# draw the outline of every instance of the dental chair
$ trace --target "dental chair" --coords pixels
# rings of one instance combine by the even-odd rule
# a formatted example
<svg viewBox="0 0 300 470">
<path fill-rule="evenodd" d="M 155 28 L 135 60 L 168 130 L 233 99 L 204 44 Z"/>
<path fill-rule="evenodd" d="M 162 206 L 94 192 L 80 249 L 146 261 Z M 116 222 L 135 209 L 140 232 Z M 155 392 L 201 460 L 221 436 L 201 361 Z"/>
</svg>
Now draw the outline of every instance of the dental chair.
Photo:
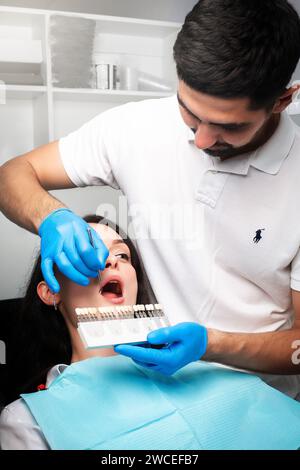
<svg viewBox="0 0 300 470">
<path fill-rule="evenodd" d="M 0 412 L 5 405 L 12 401 L 15 397 L 14 391 L 9 382 L 9 377 L 13 377 L 14 373 L 10 365 L 13 354 L 13 349 L 11 345 L 12 339 L 12 335 L 14 326 L 17 322 L 19 312 L 22 300 L 20 297 L 15 299 L 1 300 L 0 303 Z"/>
</svg>

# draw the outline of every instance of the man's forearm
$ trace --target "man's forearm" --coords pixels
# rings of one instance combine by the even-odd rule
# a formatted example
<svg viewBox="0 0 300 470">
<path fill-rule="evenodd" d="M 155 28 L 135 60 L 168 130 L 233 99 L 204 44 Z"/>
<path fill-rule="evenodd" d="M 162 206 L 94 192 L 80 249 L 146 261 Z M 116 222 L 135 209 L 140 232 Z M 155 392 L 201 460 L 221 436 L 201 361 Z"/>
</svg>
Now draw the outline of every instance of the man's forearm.
<svg viewBox="0 0 300 470">
<path fill-rule="evenodd" d="M 300 358 L 300 328 L 283 331 L 279 331 L 267 333 L 232 333 L 224 332 L 212 329 L 208 329 L 208 348 L 203 360 L 211 362 L 215 362 L 251 371 L 275 374 L 300 374 L 300 369 L 299 360 L 295 361 L 295 357 Z M 298 356 L 296 349 L 298 347 Z"/>
<path fill-rule="evenodd" d="M 0 169 L 0 209 L 4 214 L 8 218 L 13 222 L 22 227 L 36 234 L 41 221 L 51 212 L 60 207 L 66 207 L 63 203 L 51 196 L 48 192 L 43 189 L 38 180 L 36 173 L 30 163 L 23 160 L 15 159 L 3 165 Z"/>
</svg>

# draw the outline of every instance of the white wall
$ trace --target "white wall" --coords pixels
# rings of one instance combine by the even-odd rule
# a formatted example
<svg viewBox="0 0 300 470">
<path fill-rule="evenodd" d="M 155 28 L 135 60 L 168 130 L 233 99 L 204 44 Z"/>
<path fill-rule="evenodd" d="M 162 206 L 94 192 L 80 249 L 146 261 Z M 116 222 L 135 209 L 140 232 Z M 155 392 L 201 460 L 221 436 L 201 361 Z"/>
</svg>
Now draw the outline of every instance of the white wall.
<svg viewBox="0 0 300 470">
<path fill-rule="evenodd" d="M 61 10 L 88 13 L 130 17 L 182 22 L 187 14 L 196 2 L 196 0 L 131 0 L 0 0 L 0 5 L 47 9 Z"/>
<path fill-rule="evenodd" d="M 289 0 L 290 2 L 295 8 L 298 12 L 300 15 L 300 0 Z M 293 79 L 294 80 L 300 80 L 300 62 L 299 62 L 294 74 Z M 297 115 L 292 117 L 295 122 L 300 126 L 300 115 Z"/>
</svg>

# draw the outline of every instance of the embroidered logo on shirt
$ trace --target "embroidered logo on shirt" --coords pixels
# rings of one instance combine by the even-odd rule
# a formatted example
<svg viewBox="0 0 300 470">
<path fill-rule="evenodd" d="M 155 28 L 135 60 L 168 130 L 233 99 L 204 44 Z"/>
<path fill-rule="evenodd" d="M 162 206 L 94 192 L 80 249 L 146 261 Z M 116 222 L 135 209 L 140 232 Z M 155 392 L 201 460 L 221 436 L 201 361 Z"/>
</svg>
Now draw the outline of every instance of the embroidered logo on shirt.
<svg viewBox="0 0 300 470">
<path fill-rule="evenodd" d="M 254 238 L 253 237 L 253 242 L 256 243 L 258 243 L 262 238 L 262 231 L 266 230 L 264 229 L 260 229 L 256 231 L 256 234 Z"/>
</svg>

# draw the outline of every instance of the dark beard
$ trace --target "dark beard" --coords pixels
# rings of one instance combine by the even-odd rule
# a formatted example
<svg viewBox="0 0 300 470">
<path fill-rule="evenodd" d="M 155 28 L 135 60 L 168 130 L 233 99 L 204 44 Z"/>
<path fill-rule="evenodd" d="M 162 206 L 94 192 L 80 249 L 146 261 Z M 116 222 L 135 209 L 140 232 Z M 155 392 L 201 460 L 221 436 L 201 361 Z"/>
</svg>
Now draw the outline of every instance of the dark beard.
<svg viewBox="0 0 300 470">
<path fill-rule="evenodd" d="M 216 150 L 204 149 L 203 151 L 210 156 L 215 157 L 219 157 L 223 159 L 231 158 L 231 157 L 243 154 L 247 152 L 243 151 L 243 147 L 236 148 L 227 146 L 229 147 L 221 150 Z"/>
<path fill-rule="evenodd" d="M 252 141 L 245 145 L 240 147 L 235 147 L 228 145 L 222 149 L 218 150 L 203 149 L 204 152 L 210 156 L 214 157 L 218 157 L 223 160 L 255 151 L 260 147 L 264 145 L 272 136 L 275 132 L 278 126 L 280 119 L 280 114 L 272 114 L 267 121 L 257 133 L 252 140 Z"/>
</svg>

